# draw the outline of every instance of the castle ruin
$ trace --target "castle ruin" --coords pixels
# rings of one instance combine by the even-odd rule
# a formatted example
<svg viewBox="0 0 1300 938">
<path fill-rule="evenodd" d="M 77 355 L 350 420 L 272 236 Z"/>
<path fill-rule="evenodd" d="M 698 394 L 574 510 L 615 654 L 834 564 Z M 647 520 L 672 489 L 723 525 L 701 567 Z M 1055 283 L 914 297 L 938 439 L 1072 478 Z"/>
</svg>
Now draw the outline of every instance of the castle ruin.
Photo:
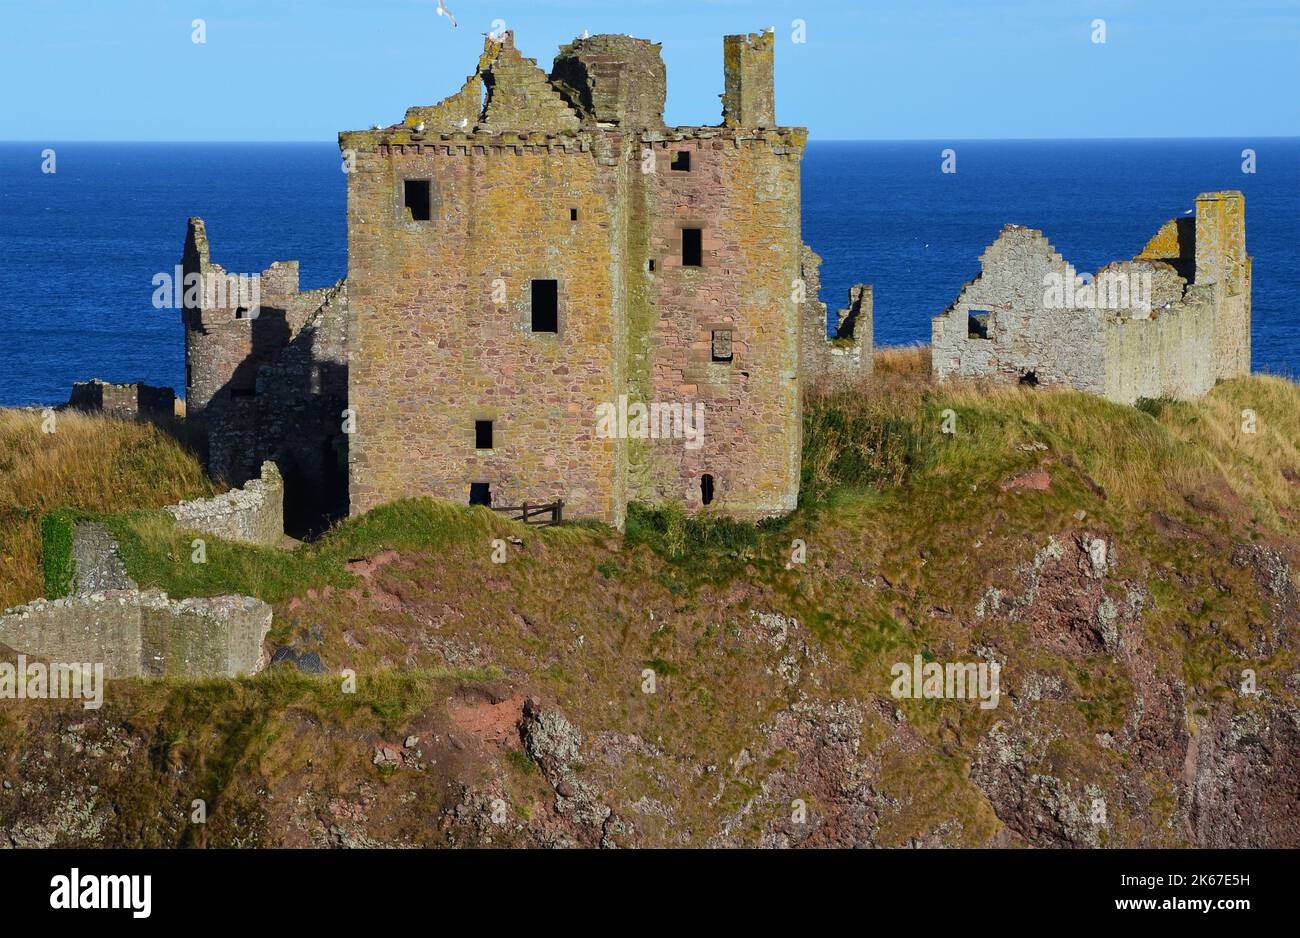
<svg viewBox="0 0 1300 938">
<path fill-rule="evenodd" d="M 1142 398 L 1196 398 L 1206 393 L 1217 381 L 1250 373 L 1251 258 L 1245 253 L 1244 196 L 1235 190 L 1198 195 L 1193 216 L 1169 220 L 1134 259 L 1110 264 L 1092 277 L 1081 277 L 1039 231 L 1009 224 L 981 257 L 982 272 L 932 324 L 932 368 L 937 378 L 983 378 L 1031 385 L 1068 387 L 1127 404 Z"/>
<path fill-rule="evenodd" d="M 299 292 L 297 262 L 277 263 L 263 273 L 260 309 L 202 297 L 185 303 L 188 420 L 198 429 L 210 470 L 236 484 L 255 477 L 263 460 L 275 461 L 285 479 L 285 523 L 307 530 L 407 495 L 500 506 L 563 500 L 566 515 L 622 524 L 627 503 L 678 501 L 693 511 L 709 506 L 743 519 L 791 511 L 797 502 L 801 451 L 800 380 L 864 372 L 871 367 L 871 288 L 856 286 L 830 340 L 825 307 L 816 296 L 818 259 L 801 238 L 800 166 L 807 131 L 777 124 L 774 100 L 774 36 L 766 33 L 725 37 L 721 126 L 668 128 L 662 121 L 667 79 L 658 44 L 615 34 L 579 39 L 561 48 L 548 74 L 518 52 L 507 32 L 487 38 L 477 68 L 459 92 L 432 106 L 412 107 L 398 125 L 339 134 L 348 186 L 348 271 L 345 280 L 325 290 Z M 183 261 L 184 273 L 220 278 L 201 219 L 191 219 Z M 617 433 L 600 433 L 602 408 L 618 411 Z M 701 414 L 694 438 L 679 435 L 681 415 Z"/>
</svg>

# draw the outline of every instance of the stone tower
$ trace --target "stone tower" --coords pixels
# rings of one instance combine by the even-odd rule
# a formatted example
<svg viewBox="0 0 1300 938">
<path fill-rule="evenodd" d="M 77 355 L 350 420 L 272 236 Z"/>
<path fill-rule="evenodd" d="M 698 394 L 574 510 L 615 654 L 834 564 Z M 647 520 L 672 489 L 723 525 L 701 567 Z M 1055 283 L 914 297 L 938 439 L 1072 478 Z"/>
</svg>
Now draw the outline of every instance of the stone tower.
<svg viewBox="0 0 1300 938">
<path fill-rule="evenodd" d="M 801 294 L 800 165 L 807 132 L 776 126 L 773 102 L 773 39 L 769 33 L 724 40 L 724 122 L 716 127 L 664 127 L 665 74 L 658 45 L 619 35 L 578 39 L 562 48 L 548 74 L 519 53 L 509 32 L 487 39 L 476 70 L 458 93 L 433 106 L 413 107 L 399 125 L 340 134 L 340 146 L 356 163 L 348 178 L 350 343 L 349 404 L 357 416 L 349 451 L 351 510 L 356 513 L 401 496 L 424 495 L 504 506 L 564 499 L 566 514 L 621 524 L 629 501 L 678 501 L 692 511 L 711 506 L 737 517 L 761 517 L 792 509 L 797 501 L 801 436 L 799 395 Z M 693 439 L 680 424 L 702 406 L 703 425 Z M 610 407 L 617 415 L 612 436 L 598 421 Z M 638 406 L 655 406 L 657 419 L 637 423 Z"/>
</svg>

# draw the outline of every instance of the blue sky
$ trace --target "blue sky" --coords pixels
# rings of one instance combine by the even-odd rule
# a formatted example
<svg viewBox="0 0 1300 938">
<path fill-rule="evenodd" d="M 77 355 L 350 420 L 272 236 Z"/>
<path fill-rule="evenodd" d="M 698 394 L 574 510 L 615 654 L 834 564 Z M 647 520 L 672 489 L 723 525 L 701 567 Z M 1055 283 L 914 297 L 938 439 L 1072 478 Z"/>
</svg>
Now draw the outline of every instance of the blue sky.
<svg viewBox="0 0 1300 938">
<path fill-rule="evenodd" d="M 948 139 L 1300 135 L 1300 4 L 1295 0 L 901 0 L 443 0 L 460 22 L 457 29 L 435 14 L 436 0 L 3 0 L 0 4 L 0 140 L 333 140 L 337 131 L 399 121 L 407 105 L 432 103 L 459 88 L 482 49 L 482 36 L 498 18 L 515 31 L 518 46 L 547 69 L 558 45 L 583 32 L 621 32 L 661 41 L 669 70 L 669 124 L 718 123 L 722 35 L 774 26 L 777 34 L 777 113 L 781 123 L 807 126 L 816 139 Z M 207 43 L 191 42 L 191 21 L 206 20 Z M 1094 19 L 1106 21 L 1106 43 L 1092 42 Z M 806 42 L 794 43 L 792 21 L 805 22 Z"/>
</svg>

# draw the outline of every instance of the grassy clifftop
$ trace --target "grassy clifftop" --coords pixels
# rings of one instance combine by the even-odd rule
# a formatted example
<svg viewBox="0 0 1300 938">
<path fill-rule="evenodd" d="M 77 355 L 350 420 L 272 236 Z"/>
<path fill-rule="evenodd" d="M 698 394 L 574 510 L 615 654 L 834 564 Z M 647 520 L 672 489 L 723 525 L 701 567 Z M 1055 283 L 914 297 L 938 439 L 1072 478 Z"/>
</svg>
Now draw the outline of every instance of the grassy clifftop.
<svg viewBox="0 0 1300 938">
<path fill-rule="evenodd" d="M 236 591 L 258 595 L 275 605 L 274 644 L 319 654 L 331 676 L 283 671 L 237 682 L 121 685 L 96 717 L 50 705 L 0 710 L 0 774 L 26 772 L 27 807 L 0 793 L 0 831 L 64 843 L 446 844 L 1300 845 L 1300 671 L 1300 387 L 1261 375 L 1223 384 L 1203 401 L 1117 406 L 1085 395 L 1002 388 L 931 386 L 923 350 L 882 352 L 869 382 L 813 392 L 806 403 L 803 502 L 792 516 L 753 526 L 666 509 L 632 511 L 625 536 L 597 524 L 526 530 L 485 510 L 413 499 L 380 508 L 291 553 L 209 542 L 206 565 L 192 564 L 188 537 L 154 509 L 203 485 L 181 453 L 159 437 L 138 443 L 144 464 L 180 460 L 168 495 L 83 505 L 138 509 L 108 517 L 133 577 L 181 596 Z M 999 662 L 1003 697 L 993 709 L 968 700 L 895 698 L 890 667 L 919 655 L 927 662 Z M 119 755 L 98 763 L 63 752 L 70 723 L 79 744 Z M 218 805 L 201 831 L 186 821 L 192 796 Z M 339 671 L 356 672 L 357 694 L 340 692 Z M 84 466 L 117 457 L 87 451 Z"/>
</svg>

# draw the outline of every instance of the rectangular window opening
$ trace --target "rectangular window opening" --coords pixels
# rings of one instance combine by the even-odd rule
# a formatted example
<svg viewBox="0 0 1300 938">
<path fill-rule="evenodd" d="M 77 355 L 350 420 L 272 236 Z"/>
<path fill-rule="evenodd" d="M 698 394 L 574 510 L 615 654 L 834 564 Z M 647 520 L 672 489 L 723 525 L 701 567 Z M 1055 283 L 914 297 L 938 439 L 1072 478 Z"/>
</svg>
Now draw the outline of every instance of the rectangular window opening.
<svg viewBox="0 0 1300 938">
<path fill-rule="evenodd" d="M 534 333 L 558 333 L 558 280 L 531 280 L 531 328 Z"/>
<path fill-rule="evenodd" d="M 702 267 L 702 229 L 696 228 L 682 228 L 682 265 L 689 267 Z"/>
<path fill-rule="evenodd" d="M 578 221 L 578 208 L 570 208 L 570 221 Z"/>
<path fill-rule="evenodd" d="M 494 437 L 492 420 L 475 420 L 475 445 L 476 449 L 493 449 Z"/>
<path fill-rule="evenodd" d="M 414 221 L 429 221 L 431 217 L 431 182 L 427 180 L 415 180 L 409 179 L 404 181 L 404 205 L 408 212 L 410 219 Z"/>
<path fill-rule="evenodd" d="M 648 262 L 648 272 L 655 272 L 656 267 L 656 263 L 654 259 L 650 259 Z"/>
<path fill-rule="evenodd" d="M 968 315 L 968 337 L 973 338 L 986 339 L 990 338 L 988 329 L 989 323 L 989 313 L 986 311 L 980 311 L 972 310 Z"/>
<path fill-rule="evenodd" d="M 672 171 L 689 172 L 691 168 L 691 155 L 689 151 L 675 151 L 671 164 Z"/>
</svg>

